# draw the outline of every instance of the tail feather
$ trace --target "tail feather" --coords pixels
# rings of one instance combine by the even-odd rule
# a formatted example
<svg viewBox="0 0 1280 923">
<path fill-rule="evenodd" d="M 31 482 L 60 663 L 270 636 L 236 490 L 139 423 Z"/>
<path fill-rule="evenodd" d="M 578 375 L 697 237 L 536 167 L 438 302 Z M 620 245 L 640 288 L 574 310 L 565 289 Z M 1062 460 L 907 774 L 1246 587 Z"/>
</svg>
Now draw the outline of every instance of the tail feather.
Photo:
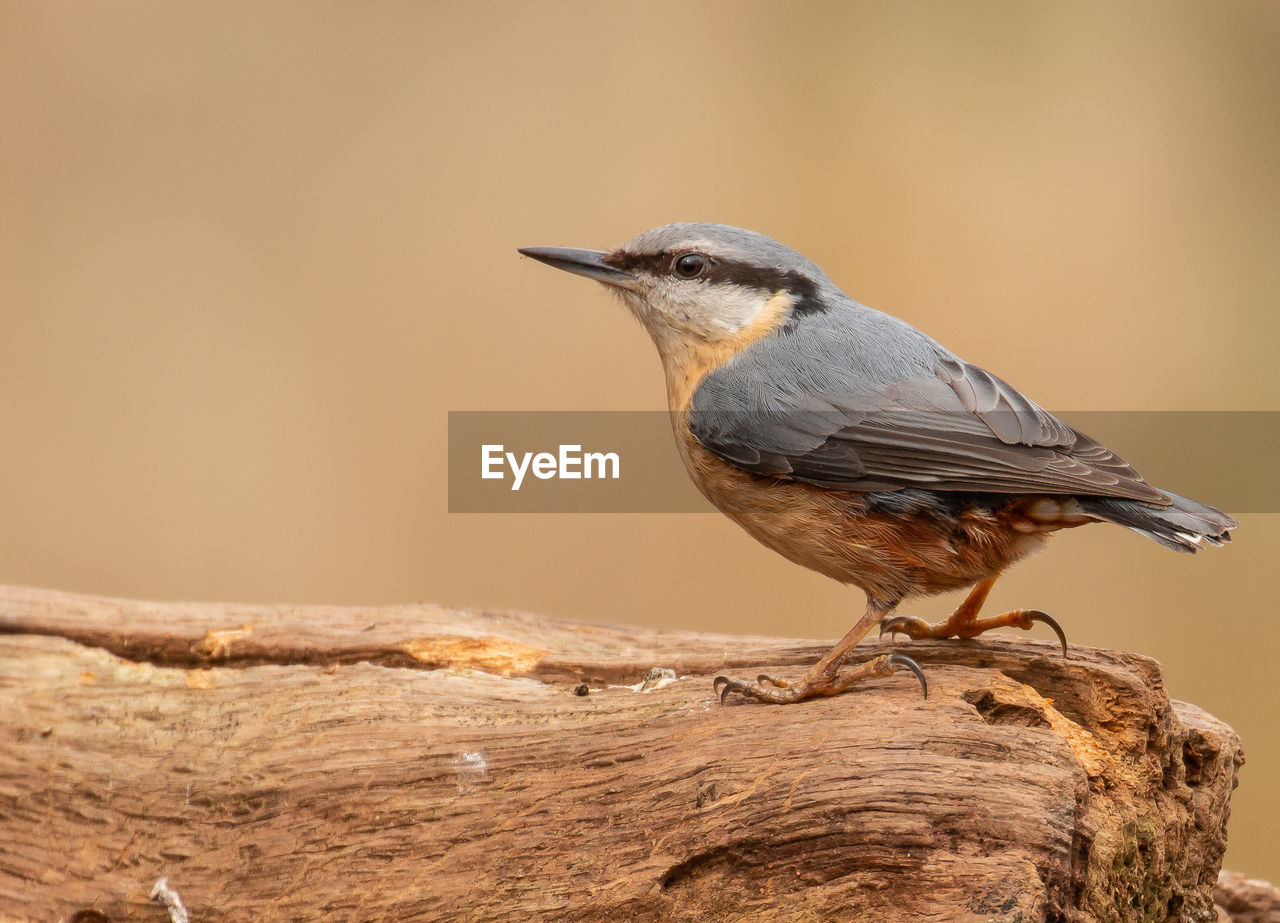
<svg viewBox="0 0 1280 923">
<path fill-rule="evenodd" d="M 1239 523 L 1235 518 L 1213 507 L 1164 491 L 1171 499 L 1171 505 L 1164 507 L 1125 499 L 1098 497 L 1081 497 L 1077 499 L 1082 508 L 1088 513 L 1100 519 L 1125 526 L 1175 551 L 1193 553 L 1204 545 L 1219 546 L 1231 540 L 1231 530 L 1238 527 Z"/>
</svg>

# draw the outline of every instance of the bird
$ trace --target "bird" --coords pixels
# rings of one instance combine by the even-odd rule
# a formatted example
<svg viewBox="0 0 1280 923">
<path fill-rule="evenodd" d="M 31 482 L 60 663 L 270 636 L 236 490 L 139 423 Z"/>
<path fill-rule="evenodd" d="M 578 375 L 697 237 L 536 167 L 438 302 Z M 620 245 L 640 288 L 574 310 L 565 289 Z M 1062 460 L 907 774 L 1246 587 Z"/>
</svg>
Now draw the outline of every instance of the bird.
<svg viewBox="0 0 1280 923">
<path fill-rule="evenodd" d="M 843 670 L 859 642 L 872 630 L 913 639 L 970 639 L 996 627 L 1051 627 L 1067 657 L 1066 635 L 1054 617 L 1039 609 L 1017 609 L 992 617 L 979 613 L 998 576 L 1013 563 L 1042 548 L 1054 532 L 1097 522 L 1115 522 L 1180 553 L 1228 542 L 1238 521 L 1220 510 L 1153 486 L 1115 452 L 1066 424 L 993 374 L 964 360 L 907 322 L 855 301 L 804 255 L 763 234 L 723 224 L 686 221 L 652 228 L 609 251 L 556 247 L 520 247 L 519 254 L 606 285 L 650 334 L 661 359 L 677 447 L 687 473 L 707 500 L 764 545 L 791 561 L 865 592 L 867 606 L 858 622 L 798 681 L 761 674 L 753 681 L 717 675 L 712 686 L 724 704 L 730 695 L 783 705 L 844 692 L 865 679 L 911 671 L 928 697 L 927 678 L 916 660 L 900 652 L 882 654 Z M 965 588 L 971 591 L 948 618 L 935 624 L 895 612 L 902 601 Z"/>
</svg>

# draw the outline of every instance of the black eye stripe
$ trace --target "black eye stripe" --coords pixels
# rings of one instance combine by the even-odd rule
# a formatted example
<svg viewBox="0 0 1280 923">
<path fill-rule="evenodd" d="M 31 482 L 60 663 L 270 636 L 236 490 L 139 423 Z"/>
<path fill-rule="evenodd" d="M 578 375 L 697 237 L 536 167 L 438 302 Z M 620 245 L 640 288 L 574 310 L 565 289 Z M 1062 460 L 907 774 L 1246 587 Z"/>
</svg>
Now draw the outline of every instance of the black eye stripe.
<svg viewBox="0 0 1280 923">
<path fill-rule="evenodd" d="M 711 283 L 723 283 L 740 285 L 771 293 L 785 289 L 798 297 L 797 312 L 815 310 L 817 287 L 815 282 L 798 270 L 782 270 L 775 267 L 761 266 L 709 254 L 702 254 L 707 262 L 698 278 Z M 636 271 L 658 276 L 674 274 L 674 260 L 699 251 L 667 251 L 637 254 L 615 251 L 602 258 L 605 263 L 625 271 Z"/>
<path fill-rule="evenodd" d="M 621 251 L 614 251 L 603 258 L 604 263 L 626 271 L 638 271 L 657 276 L 673 271 L 675 260 L 694 251 L 663 251 L 655 253 L 632 254 Z"/>
</svg>

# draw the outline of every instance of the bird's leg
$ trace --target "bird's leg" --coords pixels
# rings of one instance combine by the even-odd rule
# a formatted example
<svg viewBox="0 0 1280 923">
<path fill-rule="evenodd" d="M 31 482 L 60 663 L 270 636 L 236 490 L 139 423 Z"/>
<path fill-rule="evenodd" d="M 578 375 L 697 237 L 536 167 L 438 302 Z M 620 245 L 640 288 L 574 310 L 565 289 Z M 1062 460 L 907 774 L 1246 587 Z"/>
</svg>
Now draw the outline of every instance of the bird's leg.
<svg viewBox="0 0 1280 923">
<path fill-rule="evenodd" d="M 919 680 L 927 697 L 927 685 L 922 668 L 912 659 L 900 654 L 880 655 L 842 674 L 840 668 L 862 638 L 892 609 L 869 601 L 865 614 L 845 636 L 798 681 L 788 681 L 761 674 L 756 683 L 717 675 L 713 685 L 722 702 L 732 693 L 774 704 L 798 702 L 816 695 L 836 695 L 867 676 L 888 676 L 901 669 L 911 670 Z"/>
<path fill-rule="evenodd" d="M 1064 632 L 1056 620 L 1046 612 L 1034 609 L 1016 609 L 997 616 L 979 618 L 978 614 L 997 578 L 992 576 L 977 583 L 966 598 L 945 621 L 931 624 L 917 617 L 900 615 L 885 619 L 880 625 L 880 635 L 901 632 L 916 640 L 956 638 L 971 639 L 991 629 L 1008 626 L 1028 630 L 1037 622 L 1044 622 L 1058 635 L 1064 657 L 1068 651 Z"/>
</svg>

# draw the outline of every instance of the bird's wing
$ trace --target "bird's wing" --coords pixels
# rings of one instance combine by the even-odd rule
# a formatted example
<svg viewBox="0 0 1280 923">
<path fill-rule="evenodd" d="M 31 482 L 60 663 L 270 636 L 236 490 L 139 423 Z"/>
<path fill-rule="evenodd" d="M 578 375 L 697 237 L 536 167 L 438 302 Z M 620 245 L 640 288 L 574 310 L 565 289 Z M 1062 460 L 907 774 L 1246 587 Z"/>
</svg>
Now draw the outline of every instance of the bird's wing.
<svg viewBox="0 0 1280 923">
<path fill-rule="evenodd" d="M 892 348 L 871 352 L 878 333 L 859 323 L 858 336 L 832 336 L 830 328 L 786 333 L 763 340 L 704 378 L 694 393 L 689 413 L 691 432 L 710 452 L 744 470 L 840 490 L 873 491 L 910 488 L 1022 494 L 1047 493 L 1119 497 L 1166 505 L 1171 501 L 1112 451 L 1071 428 L 995 376 L 952 355 L 908 325 L 877 313 L 876 325 L 889 322 Z"/>
</svg>

